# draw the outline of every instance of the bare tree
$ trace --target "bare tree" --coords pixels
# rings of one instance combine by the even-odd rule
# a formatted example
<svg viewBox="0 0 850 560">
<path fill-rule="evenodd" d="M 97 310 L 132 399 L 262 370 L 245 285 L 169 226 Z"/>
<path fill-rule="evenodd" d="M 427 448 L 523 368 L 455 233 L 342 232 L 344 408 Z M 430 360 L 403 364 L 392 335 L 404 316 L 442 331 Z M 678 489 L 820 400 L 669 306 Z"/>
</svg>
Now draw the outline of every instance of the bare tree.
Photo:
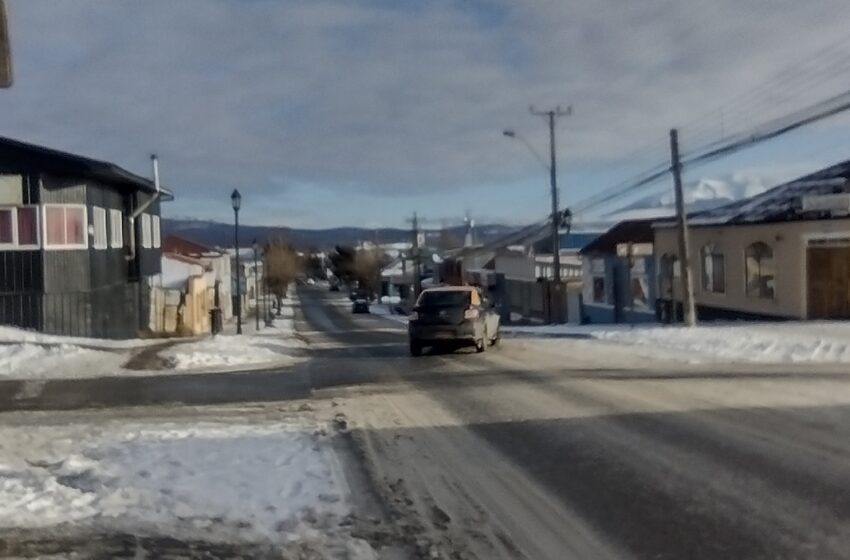
<svg viewBox="0 0 850 560">
<path fill-rule="evenodd" d="M 293 247 L 281 239 L 275 239 L 268 242 L 264 249 L 263 262 L 267 285 L 269 290 L 277 299 L 278 308 L 280 308 L 282 298 L 284 297 L 290 284 L 295 281 L 301 270 L 302 263 Z"/>
</svg>

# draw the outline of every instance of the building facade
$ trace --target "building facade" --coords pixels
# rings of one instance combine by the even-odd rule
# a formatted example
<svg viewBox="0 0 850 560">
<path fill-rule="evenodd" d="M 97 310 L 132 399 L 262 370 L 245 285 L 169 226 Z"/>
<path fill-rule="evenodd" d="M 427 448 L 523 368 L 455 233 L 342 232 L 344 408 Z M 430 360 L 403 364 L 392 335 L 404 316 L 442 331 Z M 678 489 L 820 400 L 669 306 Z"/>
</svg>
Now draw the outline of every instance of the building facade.
<svg viewBox="0 0 850 560">
<path fill-rule="evenodd" d="M 152 277 L 160 273 L 160 202 L 172 196 L 151 181 L 110 164 L 0 137 L 0 324 L 12 325 L 53 334 L 109 338 L 128 338 L 137 336 L 146 326 L 149 302 L 148 286 Z"/>
<path fill-rule="evenodd" d="M 690 216 L 690 248 L 696 308 L 699 319 L 850 319 L 850 160 L 785 184 L 754 197 Z M 657 260 L 660 298 L 676 307 L 681 307 L 682 295 L 676 228 L 670 223 L 655 224 L 655 252 Z"/>
<path fill-rule="evenodd" d="M 581 249 L 582 263 L 582 323 L 640 323 L 656 321 L 657 289 L 653 239 L 654 235 L 651 220 L 620 222 Z"/>
</svg>

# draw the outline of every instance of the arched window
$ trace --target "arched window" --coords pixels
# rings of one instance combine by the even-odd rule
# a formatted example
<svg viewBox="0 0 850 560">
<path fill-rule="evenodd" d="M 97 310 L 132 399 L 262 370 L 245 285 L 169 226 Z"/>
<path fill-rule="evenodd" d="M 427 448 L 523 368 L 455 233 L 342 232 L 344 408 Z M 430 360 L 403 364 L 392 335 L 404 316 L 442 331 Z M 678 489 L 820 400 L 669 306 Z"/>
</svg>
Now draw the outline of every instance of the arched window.
<svg viewBox="0 0 850 560">
<path fill-rule="evenodd" d="M 725 293 L 725 263 L 724 256 L 714 244 L 707 244 L 701 248 L 702 276 L 702 288 L 705 292 L 716 293 Z"/>
<path fill-rule="evenodd" d="M 746 247 L 745 252 L 746 295 L 761 298 L 774 298 L 775 268 L 773 251 L 770 246 L 762 242 L 756 242 Z"/>
</svg>

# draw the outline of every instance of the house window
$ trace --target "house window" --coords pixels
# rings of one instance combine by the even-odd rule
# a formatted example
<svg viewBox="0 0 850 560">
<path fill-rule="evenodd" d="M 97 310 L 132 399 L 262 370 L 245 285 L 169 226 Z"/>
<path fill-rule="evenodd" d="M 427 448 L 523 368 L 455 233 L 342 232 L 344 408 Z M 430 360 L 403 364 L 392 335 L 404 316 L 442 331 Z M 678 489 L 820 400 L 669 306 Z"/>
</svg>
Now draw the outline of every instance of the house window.
<svg viewBox="0 0 850 560">
<path fill-rule="evenodd" d="M 2 208 L 0 211 L 0 244 L 5 245 L 14 245 L 14 218 L 15 208 Z"/>
<path fill-rule="evenodd" d="M 87 247 L 86 232 L 86 208 L 82 205 L 59 205 L 51 204 L 44 207 L 45 234 L 45 247 L 62 249 Z"/>
<path fill-rule="evenodd" d="M 756 242 L 745 248 L 746 293 L 750 296 L 770 299 L 774 298 L 775 270 L 773 251 L 770 246 L 762 242 Z"/>
<path fill-rule="evenodd" d="M 714 244 L 710 244 L 702 247 L 701 251 L 702 271 L 702 288 L 705 292 L 722 294 L 725 293 L 725 260 L 723 255 Z"/>
<path fill-rule="evenodd" d="M 109 213 L 110 231 L 110 248 L 123 248 L 123 216 L 121 210 L 110 209 Z"/>
<path fill-rule="evenodd" d="M 148 249 L 152 247 L 152 231 L 151 216 L 148 214 L 142 214 L 141 218 L 142 218 L 141 224 L 142 234 L 142 247 Z"/>
<path fill-rule="evenodd" d="M 94 234 L 93 237 L 93 245 L 94 249 L 107 249 L 107 236 L 106 209 L 99 207 L 92 207 L 92 213 Z"/>
<path fill-rule="evenodd" d="M 14 207 L 0 208 L 0 245 L 4 248 L 37 248 L 39 244 L 38 231 L 37 207 L 28 206 L 26 207 Z"/>
<path fill-rule="evenodd" d="M 156 215 L 152 215 L 152 225 L 153 247 L 156 248 L 161 248 L 161 236 L 160 221 L 160 217 Z"/>
</svg>

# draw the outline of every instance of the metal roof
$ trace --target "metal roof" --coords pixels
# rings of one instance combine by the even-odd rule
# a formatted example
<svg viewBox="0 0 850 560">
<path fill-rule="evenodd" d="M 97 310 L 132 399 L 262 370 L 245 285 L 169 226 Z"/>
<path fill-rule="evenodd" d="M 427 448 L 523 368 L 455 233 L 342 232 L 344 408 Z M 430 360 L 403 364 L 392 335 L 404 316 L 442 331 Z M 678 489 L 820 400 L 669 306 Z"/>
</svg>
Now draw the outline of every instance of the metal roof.
<svg viewBox="0 0 850 560">
<path fill-rule="evenodd" d="M 0 137 L 0 161 L 5 160 L 17 165 L 37 167 L 47 171 L 65 175 L 74 175 L 86 178 L 91 178 L 113 186 L 122 187 L 128 190 L 136 190 L 152 193 L 156 193 L 156 188 L 152 180 L 135 174 L 112 163 L 98 160 L 4 137 Z M 171 191 L 161 187 L 161 192 L 172 197 Z"/>
<path fill-rule="evenodd" d="M 749 224 L 792 221 L 830 217 L 827 213 L 803 212 L 803 197 L 835 194 L 850 193 L 850 160 L 848 160 L 773 188 L 758 195 L 709 210 L 689 214 L 689 224 L 695 226 Z M 672 221 L 656 221 L 655 225 L 659 227 L 668 227 L 674 225 Z"/>
</svg>

